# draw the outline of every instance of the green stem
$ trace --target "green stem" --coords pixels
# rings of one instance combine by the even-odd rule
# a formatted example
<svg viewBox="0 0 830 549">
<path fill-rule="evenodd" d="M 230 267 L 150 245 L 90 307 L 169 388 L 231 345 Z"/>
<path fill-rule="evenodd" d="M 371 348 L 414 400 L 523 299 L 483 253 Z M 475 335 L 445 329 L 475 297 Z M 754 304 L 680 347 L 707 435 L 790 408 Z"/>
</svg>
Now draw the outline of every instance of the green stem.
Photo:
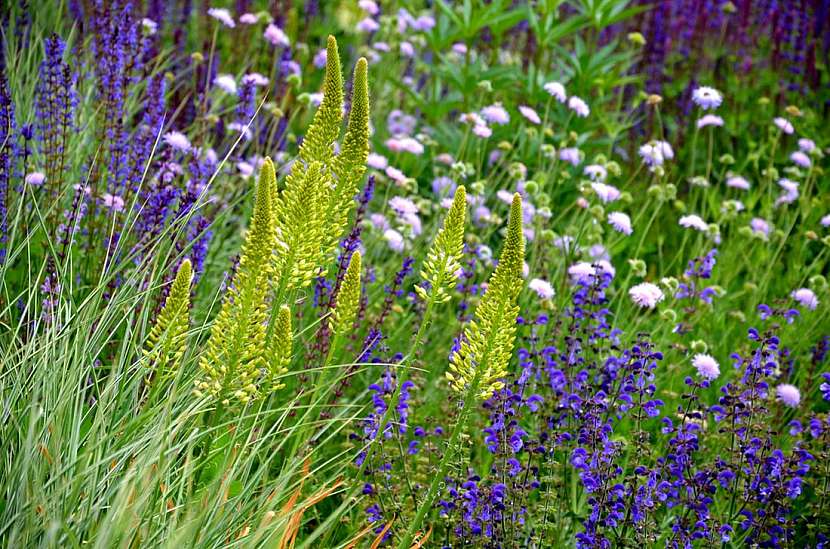
<svg viewBox="0 0 830 549">
<path fill-rule="evenodd" d="M 439 485 L 443 481 L 450 463 L 451 457 L 460 435 L 466 425 L 470 410 L 470 404 L 474 402 L 479 383 L 480 375 L 477 373 L 473 381 L 468 388 L 464 396 L 463 404 L 457 421 L 454 427 L 446 450 L 439 464 L 439 468 L 432 480 L 424 500 L 406 533 L 398 544 L 398 549 L 409 549 L 415 536 L 429 511 L 432 507 Z"/>
</svg>

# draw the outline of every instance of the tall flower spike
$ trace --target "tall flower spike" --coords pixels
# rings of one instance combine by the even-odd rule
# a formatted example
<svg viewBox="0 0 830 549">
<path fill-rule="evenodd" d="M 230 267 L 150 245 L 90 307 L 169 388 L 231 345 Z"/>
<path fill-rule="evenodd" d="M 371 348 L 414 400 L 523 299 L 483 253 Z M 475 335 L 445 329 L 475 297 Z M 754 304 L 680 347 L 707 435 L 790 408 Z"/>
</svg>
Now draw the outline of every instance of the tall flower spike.
<svg viewBox="0 0 830 549">
<path fill-rule="evenodd" d="M 329 35 L 327 46 L 327 59 L 322 103 L 316 113 L 300 148 L 300 157 L 306 162 L 316 161 L 328 162 L 333 154 L 332 144 L 340 134 L 342 118 L 343 100 L 343 83 L 337 42 L 333 36 Z"/>
<path fill-rule="evenodd" d="M 276 183 L 273 163 L 267 157 L 261 169 L 252 219 L 241 252 L 238 269 L 227 291 L 219 314 L 213 324 L 210 336 L 200 362 L 202 376 L 196 383 L 197 394 L 210 394 L 225 406 L 237 403 L 244 404 L 260 396 L 262 372 L 268 367 L 267 352 L 265 344 L 265 325 L 267 316 L 266 295 L 269 288 L 272 265 L 271 259 L 275 236 L 271 189 Z"/>
<path fill-rule="evenodd" d="M 337 336 L 351 330 L 353 324 L 357 315 L 361 291 L 360 281 L 362 257 L 360 251 L 356 250 L 353 254 L 345 274 L 341 289 L 337 297 L 337 301 L 334 309 L 332 321 L 332 332 Z"/>
<path fill-rule="evenodd" d="M 436 297 L 436 302 L 443 303 L 450 299 L 447 289 L 453 287 L 457 280 L 457 273 L 461 268 L 460 262 L 463 251 L 463 243 L 466 212 L 466 192 L 464 186 L 458 186 L 451 207 L 444 221 L 443 226 L 434 240 L 420 274 L 423 279 L 429 282 Z M 421 286 L 415 286 L 416 291 L 425 301 L 428 297 L 428 291 Z"/>
<path fill-rule="evenodd" d="M 267 346 L 269 375 L 271 376 L 271 383 L 270 390 L 274 391 L 283 388 L 284 384 L 279 378 L 288 371 L 288 364 L 290 360 L 292 349 L 292 330 L 291 313 L 288 305 L 282 305 L 279 310 L 275 325 L 273 332 L 272 340 Z"/>
<path fill-rule="evenodd" d="M 149 335 L 145 355 L 156 379 L 166 380 L 175 375 L 186 348 L 187 333 L 189 326 L 190 304 L 190 289 L 193 276 L 191 262 L 186 258 L 180 265 L 171 287 L 170 291 Z"/>
<path fill-rule="evenodd" d="M 285 189 L 275 202 L 275 209 L 278 252 L 275 257 L 276 298 L 272 305 L 277 308 L 282 302 L 285 293 L 307 286 L 315 276 L 325 276 L 327 260 L 335 249 L 345 229 L 359 182 L 363 178 L 368 151 L 368 100 L 367 67 L 365 59 L 360 60 L 355 69 L 352 105 L 349 124 L 340 155 L 334 156 L 333 144 L 339 135 L 342 118 L 342 80 L 336 42 L 333 37 L 329 37 L 324 99 L 314 118 L 300 149 L 300 159 L 293 164 L 285 183 Z M 274 308 L 272 317 L 277 316 Z"/>
<path fill-rule="evenodd" d="M 351 104 L 348 126 L 343 141 L 340 154 L 335 157 L 332 168 L 336 176 L 337 180 L 329 201 L 327 213 L 328 237 L 327 248 L 334 249 L 346 225 L 351 207 L 360 182 L 365 174 L 369 148 L 369 116 L 368 67 L 366 59 L 361 57 L 357 63 L 353 73 Z"/>
<path fill-rule="evenodd" d="M 523 286 L 522 271 L 525 249 L 524 237 L 522 231 L 522 214 L 521 197 L 517 192 L 513 198 L 505 243 L 496 269 L 489 279 L 488 288 L 476 310 L 474 320 L 465 328 L 460 348 L 451 358 L 449 369 L 446 375 L 453 389 L 463 394 L 474 383 L 479 389 L 479 398 L 486 399 L 504 386 L 502 379 L 506 376 L 508 363 L 512 353 L 516 330 L 516 320 L 519 310 L 516 300 Z"/>
</svg>

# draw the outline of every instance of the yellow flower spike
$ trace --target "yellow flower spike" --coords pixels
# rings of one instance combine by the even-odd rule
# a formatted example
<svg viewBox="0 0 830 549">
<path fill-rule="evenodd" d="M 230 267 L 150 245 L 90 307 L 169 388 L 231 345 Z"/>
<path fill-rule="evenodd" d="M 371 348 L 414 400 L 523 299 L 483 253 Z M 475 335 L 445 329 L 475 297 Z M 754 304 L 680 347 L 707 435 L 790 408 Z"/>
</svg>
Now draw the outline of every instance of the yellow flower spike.
<svg viewBox="0 0 830 549">
<path fill-rule="evenodd" d="M 464 186 L 458 186 L 452 204 L 442 227 L 435 238 L 420 273 L 422 278 L 429 282 L 431 290 L 435 295 L 435 301 L 439 303 L 446 302 L 451 298 L 446 289 L 452 288 L 457 281 L 457 272 L 461 267 L 460 261 L 463 253 L 463 241 L 467 207 L 466 200 L 466 191 Z M 424 300 L 428 300 L 428 292 L 421 286 L 416 286 L 415 290 Z"/>
<path fill-rule="evenodd" d="M 343 83 L 338 48 L 336 40 L 333 36 L 329 35 L 327 43 L 327 53 L 326 68 L 322 103 L 317 111 L 300 148 L 300 157 L 306 162 L 316 161 L 325 162 L 333 155 L 332 145 L 339 135 L 341 129 L 343 102 Z"/>
<path fill-rule="evenodd" d="M 351 329 L 356 318 L 359 305 L 361 290 L 361 268 L 362 258 L 359 250 L 354 252 L 351 258 L 337 297 L 332 318 L 332 332 L 337 336 L 347 332 Z"/>
<path fill-rule="evenodd" d="M 350 210 L 360 182 L 365 174 L 369 148 L 369 115 L 368 66 L 365 58 L 360 58 L 355 66 L 352 84 L 351 106 L 348 125 L 341 149 L 340 154 L 333 159 L 332 169 L 336 176 L 337 180 L 328 204 L 327 211 L 328 241 L 326 245 L 329 252 L 336 247 L 340 237 L 346 226 Z"/>
<path fill-rule="evenodd" d="M 156 379 L 167 379 L 175 375 L 185 350 L 190 317 L 190 288 L 193 276 L 191 261 L 185 258 L 181 263 L 164 304 L 148 337 L 148 344 L 144 354 L 154 372 Z"/>
<path fill-rule="evenodd" d="M 210 335 L 200 361 L 201 376 L 196 382 L 196 389 L 199 393 L 212 395 L 217 401 L 230 404 L 237 401 L 243 405 L 258 396 L 254 382 L 260 379 L 262 370 L 267 366 L 265 343 L 265 322 L 267 317 L 266 296 L 272 271 L 272 255 L 275 243 L 274 211 L 271 202 L 272 186 L 276 184 L 273 162 L 267 158 L 261 168 L 252 218 L 244 241 L 237 271 L 225 295 L 220 312 L 213 324 Z"/>
<path fill-rule="evenodd" d="M 292 340 L 293 336 L 292 331 L 291 313 L 288 305 L 282 305 L 278 313 L 272 339 L 267 346 L 269 373 L 271 377 L 271 391 L 280 389 L 285 386 L 278 378 L 287 372 L 292 350 Z"/>
<path fill-rule="evenodd" d="M 524 236 L 522 230 L 522 208 L 520 195 L 516 193 L 513 198 L 505 243 L 496 269 L 489 279 L 488 288 L 477 307 L 474 320 L 465 328 L 459 351 L 453 355 L 446 376 L 454 390 L 463 394 L 470 385 L 477 382 L 479 390 L 478 396 L 484 400 L 503 387 L 502 379 L 506 376 L 516 334 L 516 319 L 519 311 L 517 297 L 524 285 L 522 272 L 525 250 Z"/>
</svg>

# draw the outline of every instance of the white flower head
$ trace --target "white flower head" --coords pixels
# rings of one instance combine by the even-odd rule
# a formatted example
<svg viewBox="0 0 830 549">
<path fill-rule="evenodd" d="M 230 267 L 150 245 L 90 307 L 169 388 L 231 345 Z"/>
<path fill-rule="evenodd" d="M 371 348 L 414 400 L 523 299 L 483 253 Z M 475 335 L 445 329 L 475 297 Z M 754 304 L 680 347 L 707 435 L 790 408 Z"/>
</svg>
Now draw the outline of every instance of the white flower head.
<svg viewBox="0 0 830 549">
<path fill-rule="evenodd" d="M 219 74 L 213 79 L 213 84 L 229 94 L 237 94 L 237 85 L 235 79 L 232 75 L 228 74 Z"/>
<path fill-rule="evenodd" d="M 576 96 L 571 96 L 568 101 L 568 106 L 577 116 L 582 117 L 587 117 L 590 113 L 590 109 L 585 101 L 580 98 Z"/>
<path fill-rule="evenodd" d="M 283 30 L 273 23 L 270 23 L 266 28 L 263 34 L 263 37 L 274 46 L 285 47 L 290 46 L 290 40 Z"/>
<path fill-rule="evenodd" d="M 696 369 L 699 375 L 703 378 L 710 381 L 716 379 L 720 374 L 720 370 L 718 362 L 710 355 L 701 353 L 694 356 L 692 360 L 692 364 Z"/>
<path fill-rule="evenodd" d="M 791 153 L 790 157 L 791 161 L 800 167 L 807 169 L 811 167 L 812 163 L 809 157 L 806 153 L 801 150 Z"/>
<path fill-rule="evenodd" d="M 784 133 L 788 135 L 794 133 L 794 128 L 791 122 L 786 119 L 782 117 L 776 117 L 773 121 L 776 127 L 777 127 Z"/>
<path fill-rule="evenodd" d="M 697 87 L 693 92 L 692 97 L 693 102 L 699 106 L 702 110 L 716 109 L 720 106 L 723 100 L 721 93 L 717 90 L 711 87 L 705 86 Z"/>
<path fill-rule="evenodd" d="M 221 22 L 226 26 L 230 28 L 235 28 L 235 22 L 228 9 L 220 8 L 210 8 L 207 13 L 211 17 Z"/>
<path fill-rule="evenodd" d="M 555 290 L 548 281 L 538 278 L 534 278 L 528 282 L 528 286 L 532 291 L 536 292 L 538 296 L 542 299 L 548 299 L 552 298 L 555 294 Z"/>
<path fill-rule="evenodd" d="M 604 203 L 609 203 L 618 199 L 621 195 L 620 191 L 614 186 L 599 182 L 591 182 L 591 187 L 599 199 Z"/>
<path fill-rule="evenodd" d="M 724 124 L 724 120 L 720 116 L 712 114 L 707 114 L 697 120 L 697 128 L 703 128 L 709 126 L 713 126 L 722 127 Z"/>
<path fill-rule="evenodd" d="M 606 168 L 601 165 L 597 164 L 591 164 L 584 168 L 583 172 L 587 177 L 593 181 L 597 181 L 602 182 L 607 178 L 607 172 Z"/>
<path fill-rule="evenodd" d="M 561 103 L 565 103 L 567 97 L 564 85 L 559 82 L 554 81 L 546 83 L 543 87 L 546 92 L 550 95 L 555 98 Z"/>
<path fill-rule="evenodd" d="M 728 187 L 734 188 L 742 190 L 750 190 L 750 182 L 742 176 L 731 176 L 727 178 L 726 183 Z"/>
<path fill-rule="evenodd" d="M 664 295 L 658 286 L 652 283 L 644 282 L 633 287 L 629 290 L 629 294 L 633 302 L 639 307 L 653 309 L 658 303 L 664 299 Z"/>
<path fill-rule="evenodd" d="M 176 131 L 172 131 L 165 134 L 163 137 L 164 142 L 174 149 L 184 152 L 191 150 L 191 144 L 188 138 L 183 133 Z"/>
<path fill-rule="evenodd" d="M 776 393 L 779 400 L 785 405 L 792 408 L 799 407 L 801 397 L 799 389 L 793 385 L 789 384 L 781 384 L 776 387 Z"/>
<path fill-rule="evenodd" d="M 795 290 L 791 293 L 791 297 L 803 307 L 811 310 L 815 310 L 819 303 L 816 295 L 810 288 L 800 288 Z"/>
<path fill-rule="evenodd" d="M 700 216 L 693 214 L 690 215 L 682 216 L 679 220 L 679 225 L 685 228 L 692 228 L 705 233 L 708 229 L 708 225 Z"/>
<path fill-rule="evenodd" d="M 510 122 L 510 117 L 507 111 L 500 103 L 496 103 L 485 107 L 481 111 L 481 115 L 487 122 L 495 124 L 504 125 Z"/>
<path fill-rule="evenodd" d="M 626 235 L 631 235 L 633 231 L 630 217 L 625 213 L 616 211 L 618 212 L 610 212 L 607 217 L 608 223 L 617 231 Z"/>
<path fill-rule="evenodd" d="M 532 123 L 537 125 L 541 123 L 541 119 L 536 111 L 530 107 L 525 105 L 521 105 L 517 108 L 525 118 Z"/>
</svg>

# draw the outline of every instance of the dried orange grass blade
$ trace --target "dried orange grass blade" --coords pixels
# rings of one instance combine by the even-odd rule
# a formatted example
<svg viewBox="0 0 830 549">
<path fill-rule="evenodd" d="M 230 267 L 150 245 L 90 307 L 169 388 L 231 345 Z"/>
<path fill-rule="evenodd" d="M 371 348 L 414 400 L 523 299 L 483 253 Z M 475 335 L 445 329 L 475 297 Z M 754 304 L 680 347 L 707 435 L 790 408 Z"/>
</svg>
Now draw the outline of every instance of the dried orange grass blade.
<svg viewBox="0 0 830 549">
<path fill-rule="evenodd" d="M 421 549 L 423 545 L 429 538 L 432 532 L 432 525 L 430 527 L 422 539 L 417 539 L 413 544 L 410 549 Z M 420 536 L 420 532 L 418 532 L 415 537 Z"/>
<path fill-rule="evenodd" d="M 394 518 L 385 525 L 383 529 L 378 535 L 373 542 L 370 549 L 377 549 L 383 541 L 386 534 L 391 527 L 394 521 Z"/>
<path fill-rule="evenodd" d="M 366 528 L 353 537 L 348 543 L 345 549 L 354 549 L 359 541 L 367 534 L 372 531 L 374 527 L 370 525 Z"/>
<path fill-rule="evenodd" d="M 298 533 L 302 524 L 302 519 L 304 512 L 317 503 L 330 495 L 342 484 L 342 480 L 338 479 L 334 484 L 329 487 L 321 488 L 317 493 L 313 494 L 291 515 L 278 545 L 278 549 L 291 549 L 294 547 Z M 304 479 L 300 486 L 283 509 L 284 516 L 294 505 L 301 489 Z"/>
</svg>

